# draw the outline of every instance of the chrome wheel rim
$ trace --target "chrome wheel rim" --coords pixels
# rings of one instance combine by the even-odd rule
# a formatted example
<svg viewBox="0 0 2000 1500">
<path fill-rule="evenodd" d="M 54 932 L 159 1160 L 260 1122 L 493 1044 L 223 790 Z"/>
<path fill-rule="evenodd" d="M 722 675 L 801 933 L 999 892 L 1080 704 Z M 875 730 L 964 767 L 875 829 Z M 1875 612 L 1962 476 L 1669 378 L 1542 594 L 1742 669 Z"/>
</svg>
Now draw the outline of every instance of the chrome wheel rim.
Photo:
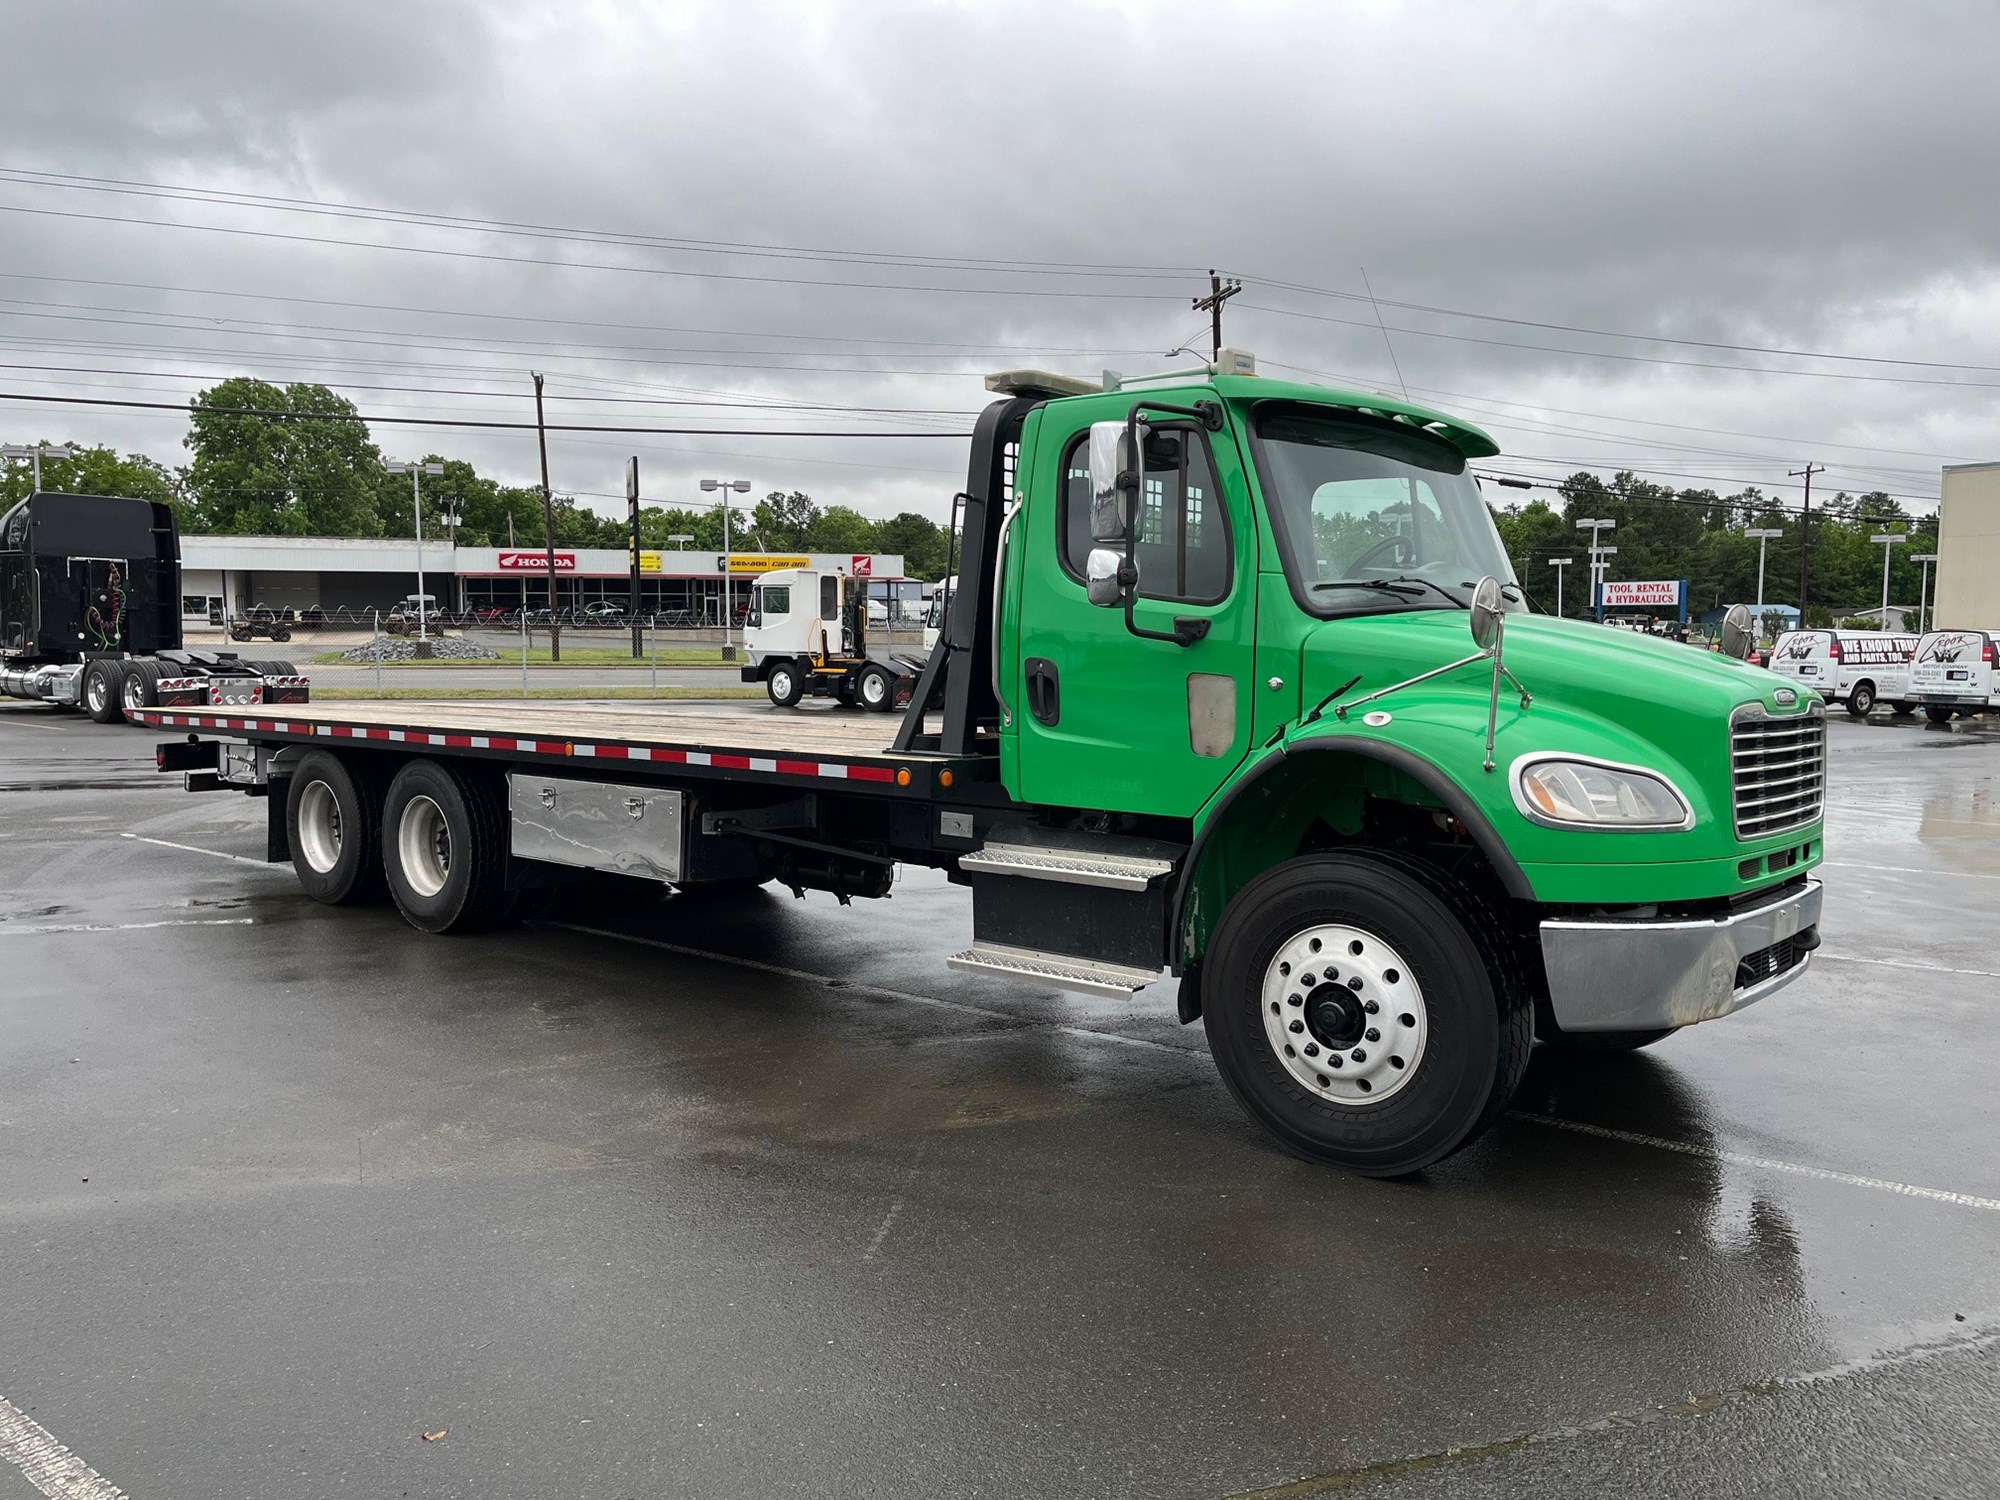
<svg viewBox="0 0 2000 1500">
<path fill-rule="evenodd" d="M 122 701 L 126 708 L 144 708 L 144 685 L 136 671 L 127 674 L 122 690 Z"/>
<path fill-rule="evenodd" d="M 1404 1088 L 1417 1071 L 1427 1043 L 1428 1017 L 1421 989 L 1400 953 L 1372 932 L 1342 924 L 1322 924 L 1303 929 L 1281 945 L 1268 964 L 1260 998 L 1265 1034 L 1275 1056 L 1294 1081 L 1315 1097 L 1347 1108 L 1382 1104 Z"/>
<path fill-rule="evenodd" d="M 343 822 L 337 797 L 330 786 L 323 781 L 315 780 L 308 783 L 300 792 L 298 823 L 299 853 L 312 870 L 321 875 L 331 873 L 339 861 L 344 841 Z"/>
<path fill-rule="evenodd" d="M 401 813 L 398 829 L 399 862 L 406 881 L 417 895 L 428 898 L 438 895 L 449 876 L 452 850 L 448 823 L 440 804 L 428 796 L 420 795 L 410 799 Z"/>
<path fill-rule="evenodd" d="M 101 712 L 106 706 L 108 691 L 103 672 L 92 670 L 86 674 L 86 695 L 87 703 L 92 712 Z"/>
</svg>

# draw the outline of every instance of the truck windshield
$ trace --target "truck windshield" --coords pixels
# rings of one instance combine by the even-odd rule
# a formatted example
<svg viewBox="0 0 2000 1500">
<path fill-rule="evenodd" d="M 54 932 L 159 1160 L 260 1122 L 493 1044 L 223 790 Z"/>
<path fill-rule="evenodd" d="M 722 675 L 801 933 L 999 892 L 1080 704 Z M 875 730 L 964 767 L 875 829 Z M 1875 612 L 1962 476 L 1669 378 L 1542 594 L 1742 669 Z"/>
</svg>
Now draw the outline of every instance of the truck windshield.
<svg viewBox="0 0 2000 1500">
<path fill-rule="evenodd" d="M 1509 608 L 1522 608 L 1512 569 L 1486 505 L 1456 448 L 1428 433 L 1369 418 L 1349 417 L 1319 408 L 1282 405 L 1258 410 L 1253 424 L 1257 465 L 1294 591 L 1312 612 L 1324 615 L 1464 607 L 1478 578 L 1490 573 L 1502 582 Z"/>
</svg>

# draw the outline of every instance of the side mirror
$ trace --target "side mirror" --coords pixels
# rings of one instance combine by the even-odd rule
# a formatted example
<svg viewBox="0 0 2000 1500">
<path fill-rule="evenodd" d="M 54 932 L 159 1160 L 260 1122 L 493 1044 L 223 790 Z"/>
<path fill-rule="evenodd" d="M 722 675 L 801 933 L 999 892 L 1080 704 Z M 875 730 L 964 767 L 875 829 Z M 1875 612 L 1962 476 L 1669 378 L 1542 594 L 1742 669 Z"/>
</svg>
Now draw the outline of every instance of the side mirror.
<svg viewBox="0 0 2000 1500">
<path fill-rule="evenodd" d="M 1130 489 L 1120 485 L 1121 475 L 1136 474 L 1140 462 L 1128 439 L 1128 428 L 1124 420 L 1092 423 L 1089 439 L 1089 466 L 1091 490 L 1090 529 L 1093 542 L 1109 544 L 1124 542 L 1133 514 L 1132 496 L 1136 493 L 1136 484 Z M 1141 444 L 1147 427 L 1138 424 Z"/>
<path fill-rule="evenodd" d="M 1481 578 L 1474 589 L 1470 605 L 1470 631 L 1475 642 L 1481 651 L 1493 651 L 1500 638 L 1504 614 L 1504 603 L 1499 582 L 1492 575 Z"/>
<path fill-rule="evenodd" d="M 1120 607 L 1124 602 L 1124 590 L 1119 580 L 1119 573 L 1123 559 L 1119 553 L 1107 548 L 1095 548 L 1087 555 L 1086 576 L 1088 599 L 1092 605 L 1100 607 Z"/>
<path fill-rule="evenodd" d="M 1741 603 L 1729 607 L 1722 619 L 1720 644 L 1723 653 L 1740 660 L 1746 658 L 1753 643 L 1753 621 L 1750 609 Z"/>
</svg>

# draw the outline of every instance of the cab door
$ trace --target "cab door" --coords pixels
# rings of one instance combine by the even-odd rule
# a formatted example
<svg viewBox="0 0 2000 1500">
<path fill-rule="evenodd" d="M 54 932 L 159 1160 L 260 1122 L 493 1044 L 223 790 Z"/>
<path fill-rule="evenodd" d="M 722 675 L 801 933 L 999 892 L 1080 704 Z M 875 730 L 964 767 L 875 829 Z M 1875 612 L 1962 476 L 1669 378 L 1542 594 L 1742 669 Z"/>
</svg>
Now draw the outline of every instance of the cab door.
<svg viewBox="0 0 2000 1500">
<path fill-rule="evenodd" d="M 1206 633 L 1189 645 L 1137 636 L 1127 630 L 1124 610 L 1090 605 L 1084 581 L 1090 538 L 1087 426 L 1034 445 L 1031 498 L 1014 543 L 1024 548 L 1009 698 L 1018 737 L 1019 795 L 1028 802 L 1189 818 L 1210 798 L 1248 751 L 1253 714 L 1256 543 L 1240 456 L 1228 430 L 1212 434 L 1193 424 L 1157 428 L 1148 449 L 1135 553 L 1140 575 L 1134 624 L 1167 635 L 1182 620 L 1205 621 Z"/>
</svg>

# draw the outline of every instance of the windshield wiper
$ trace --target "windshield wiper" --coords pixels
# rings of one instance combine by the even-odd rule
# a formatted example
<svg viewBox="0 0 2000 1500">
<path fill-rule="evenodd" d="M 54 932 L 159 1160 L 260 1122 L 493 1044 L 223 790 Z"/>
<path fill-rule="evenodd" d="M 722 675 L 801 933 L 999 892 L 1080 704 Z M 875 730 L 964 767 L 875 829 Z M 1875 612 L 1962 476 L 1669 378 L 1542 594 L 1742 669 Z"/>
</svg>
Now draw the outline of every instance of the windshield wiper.
<svg viewBox="0 0 2000 1500">
<path fill-rule="evenodd" d="M 1312 587 L 1316 590 L 1340 587 L 1366 587 L 1414 598 L 1424 589 L 1430 589 L 1449 601 L 1454 607 L 1467 608 L 1466 602 L 1442 586 L 1429 579 L 1413 575 L 1398 575 L 1390 578 L 1358 580 L 1344 580 L 1315 583 Z"/>
<path fill-rule="evenodd" d="M 1422 590 L 1408 586 L 1409 582 L 1397 580 L 1374 579 L 1320 581 L 1310 585 L 1313 591 L 1328 590 L 1338 588 L 1365 588 L 1410 597 L 1417 597 Z"/>
</svg>

